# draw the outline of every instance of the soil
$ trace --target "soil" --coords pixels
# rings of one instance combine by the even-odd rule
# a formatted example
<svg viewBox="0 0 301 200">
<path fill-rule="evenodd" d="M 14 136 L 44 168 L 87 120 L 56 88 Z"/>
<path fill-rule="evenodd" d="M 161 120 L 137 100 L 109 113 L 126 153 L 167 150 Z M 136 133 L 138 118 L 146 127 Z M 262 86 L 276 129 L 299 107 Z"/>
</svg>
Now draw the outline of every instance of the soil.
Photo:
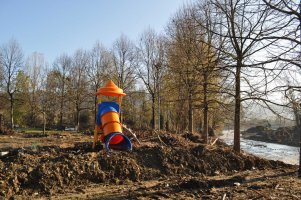
<svg viewBox="0 0 301 200">
<path fill-rule="evenodd" d="M 247 139 L 255 140 L 260 141 L 272 143 L 275 143 L 299 147 L 300 139 L 300 129 L 295 126 L 289 127 L 279 127 L 278 129 L 274 130 L 271 129 L 267 127 L 261 126 L 256 126 L 250 128 L 243 132 L 242 131 L 242 136 Z"/>
<path fill-rule="evenodd" d="M 113 151 L 108 155 L 99 144 L 95 150 L 92 149 L 92 135 L 68 132 L 46 134 L 45 135 L 20 133 L 12 135 L 0 135 L 0 152 L 9 152 L 0 157 L 0 199 L 108 199 L 301 199 L 301 180 L 297 176 L 297 166 L 288 165 L 282 162 L 266 160 L 244 153 L 235 153 L 230 147 L 219 141 L 212 145 L 202 145 L 198 135 L 161 133 L 157 135 L 150 132 L 137 132 L 141 145 L 134 143 L 133 152 Z"/>
</svg>

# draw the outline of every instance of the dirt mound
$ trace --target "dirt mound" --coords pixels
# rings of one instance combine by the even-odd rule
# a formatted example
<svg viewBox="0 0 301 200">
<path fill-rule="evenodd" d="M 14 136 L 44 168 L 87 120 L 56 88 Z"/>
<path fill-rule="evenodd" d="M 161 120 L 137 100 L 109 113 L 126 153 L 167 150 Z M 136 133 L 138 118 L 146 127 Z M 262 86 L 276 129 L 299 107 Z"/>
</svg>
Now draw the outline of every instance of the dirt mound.
<svg viewBox="0 0 301 200">
<path fill-rule="evenodd" d="M 242 133 L 243 137 L 247 139 L 262 141 L 267 142 L 283 144 L 295 146 L 299 146 L 300 137 L 299 130 L 296 126 L 290 127 L 281 127 L 275 130 L 273 130 L 266 128 L 262 126 L 257 126 L 255 127 L 249 128 L 249 129 L 243 132 Z"/>
<path fill-rule="evenodd" d="M 63 192 L 65 188 L 75 188 L 79 186 L 94 183 L 107 183 L 122 184 L 128 182 L 157 179 L 163 177 L 170 177 L 180 175 L 187 175 L 191 176 L 200 175 L 215 175 L 218 173 L 230 174 L 235 171 L 239 171 L 257 168 L 259 169 L 274 168 L 281 166 L 288 166 L 281 162 L 264 160 L 250 155 L 234 153 L 231 148 L 219 142 L 216 146 L 209 146 L 193 143 L 186 140 L 178 135 L 167 134 L 159 136 L 166 145 L 162 145 L 159 141 L 151 147 L 145 146 L 135 147 L 132 152 L 125 152 L 115 151 L 109 156 L 105 155 L 100 147 L 95 151 L 91 149 L 92 143 L 88 142 L 75 143 L 74 147 L 62 148 L 58 146 L 37 146 L 33 148 L 11 149 L 9 155 L 0 159 L 0 196 L 9 197 L 15 194 L 24 195 L 31 195 L 36 194 L 47 195 Z"/>
<path fill-rule="evenodd" d="M 266 127 L 262 126 L 254 126 L 256 127 L 252 127 L 248 129 L 245 131 L 243 132 L 250 133 L 260 133 L 265 131 L 266 129 Z"/>
<path fill-rule="evenodd" d="M 182 135 L 184 136 L 183 137 L 195 143 L 201 143 L 203 141 L 200 135 L 198 135 L 191 133 L 186 133 Z"/>
</svg>

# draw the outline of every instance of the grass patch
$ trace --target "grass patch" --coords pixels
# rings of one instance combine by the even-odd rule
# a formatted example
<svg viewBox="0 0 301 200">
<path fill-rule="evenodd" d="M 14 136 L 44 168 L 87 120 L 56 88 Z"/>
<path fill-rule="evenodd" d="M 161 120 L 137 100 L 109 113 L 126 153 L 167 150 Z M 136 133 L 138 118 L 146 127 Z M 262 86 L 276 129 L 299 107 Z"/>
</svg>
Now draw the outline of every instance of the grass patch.
<svg viewBox="0 0 301 200">
<path fill-rule="evenodd" d="M 43 130 L 39 128 L 18 128 L 20 129 L 15 129 L 16 131 L 24 133 L 27 133 L 40 134 L 38 133 L 43 134 Z M 46 130 L 45 133 L 47 134 L 58 133 L 62 131 L 54 130 Z"/>
</svg>

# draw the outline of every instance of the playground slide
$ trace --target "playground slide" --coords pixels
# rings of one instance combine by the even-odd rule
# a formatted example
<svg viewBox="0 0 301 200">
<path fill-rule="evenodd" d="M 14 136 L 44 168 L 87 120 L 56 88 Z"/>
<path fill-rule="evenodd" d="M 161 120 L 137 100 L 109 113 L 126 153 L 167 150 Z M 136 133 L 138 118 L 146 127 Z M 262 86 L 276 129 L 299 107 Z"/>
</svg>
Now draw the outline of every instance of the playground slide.
<svg viewBox="0 0 301 200">
<path fill-rule="evenodd" d="M 121 124 L 119 115 L 120 111 L 119 105 L 117 103 L 113 102 L 103 102 L 98 105 L 98 111 L 96 120 L 96 124 L 98 127 L 98 129 L 102 129 L 103 133 L 101 134 L 100 139 L 105 144 L 105 148 L 109 153 L 110 148 L 112 149 L 125 150 L 132 150 L 132 144 L 128 137 L 125 136 L 122 132 Z"/>
</svg>

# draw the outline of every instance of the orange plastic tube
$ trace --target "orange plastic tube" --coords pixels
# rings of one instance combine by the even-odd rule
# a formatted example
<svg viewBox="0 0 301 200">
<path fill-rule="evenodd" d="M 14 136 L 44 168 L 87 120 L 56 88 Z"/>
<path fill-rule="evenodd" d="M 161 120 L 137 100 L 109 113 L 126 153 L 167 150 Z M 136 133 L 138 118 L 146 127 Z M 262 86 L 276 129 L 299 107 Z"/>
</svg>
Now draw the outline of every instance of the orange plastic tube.
<svg viewBox="0 0 301 200">
<path fill-rule="evenodd" d="M 106 136 L 111 133 L 116 132 L 122 133 L 122 130 L 119 117 L 119 114 L 115 112 L 108 112 L 101 116 L 101 121 L 103 128 L 103 135 Z M 116 144 L 120 143 L 123 139 L 123 137 L 119 135 L 116 135 L 110 142 L 110 144 Z"/>
<path fill-rule="evenodd" d="M 111 122 L 120 122 L 119 114 L 117 112 L 113 112 L 113 111 L 111 112 L 107 112 L 101 116 L 101 122 L 102 126 L 107 126 L 105 125 Z M 109 134 L 110 133 L 105 133 L 105 135 Z"/>
</svg>

